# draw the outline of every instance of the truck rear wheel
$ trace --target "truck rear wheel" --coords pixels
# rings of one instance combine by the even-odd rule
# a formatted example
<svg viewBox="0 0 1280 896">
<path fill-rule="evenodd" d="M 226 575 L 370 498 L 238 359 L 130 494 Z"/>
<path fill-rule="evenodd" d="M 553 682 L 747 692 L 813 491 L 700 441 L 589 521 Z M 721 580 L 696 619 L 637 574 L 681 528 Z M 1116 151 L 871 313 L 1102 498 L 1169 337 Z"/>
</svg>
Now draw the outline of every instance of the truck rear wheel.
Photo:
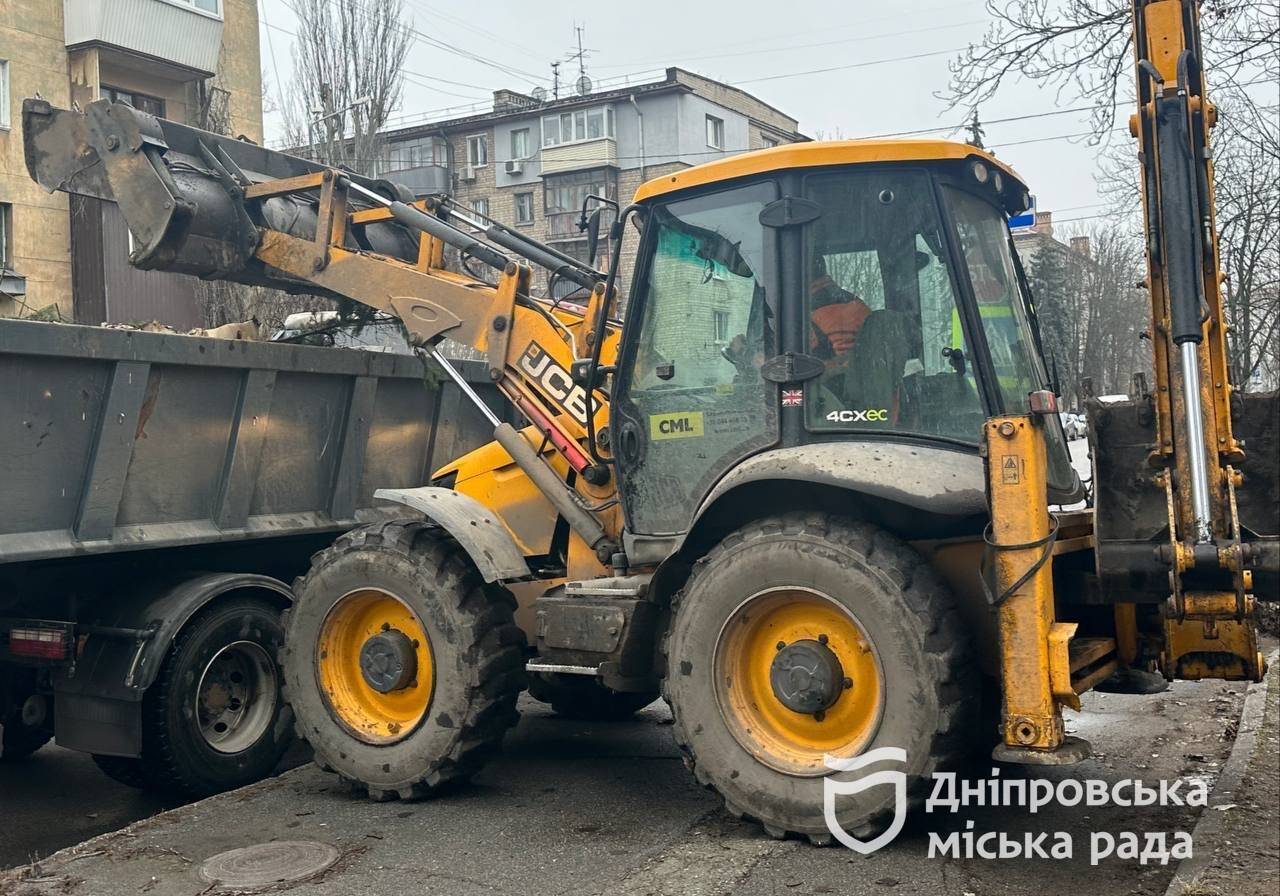
<svg viewBox="0 0 1280 896">
<path fill-rule="evenodd" d="M 146 693 L 143 703 L 143 744 L 141 757 L 93 756 L 100 768 L 114 779 L 131 786 L 200 797 L 252 783 L 272 772 L 293 739 L 280 696 L 280 675 L 275 659 L 284 635 L 278 608 L 253 598 L 231 598 L 206 608 L 183 627 L 168 653 L 155 683 Z"/>
<path fill-rule="evenodd" d="M 529 693 L 534 699 L 550 705 L 556 714 L 569 719 L 589 721 L 620 721 L 628 718 L 658 699 L 659 694 L 656 689 L 642 692 L 619 692 L 606 687 L 599 679 L 583 675 L 552 673 L 539 673 L 532 677 L 529 684 Z"/>
<path fill-rule="evenodd" d="M 851 758 L 882 747 L 904 748 L 907 762 L 890 770 L 905 772 L 907 800 L 921 798 L 934 771 L 955 764 L 967 749 L 969 723 L 977 696 L 975 671 L 951 596 L 924 560 L 905 544 L 877 527 L 821 514 L 790 514 L 753 523 L 730 535 L 697 565 L 676 603 L 666 646 L 668 674 L 663 686 L 674 713 L 674 734 L 699 782 L 721 793 L 731 813 L 759 821 L 771 836 L 801 835 L 823 845 L 833 839 L 824 817 L 824 779 L 846 780 L 857 772 L 832 772 L 824 757 Z M 894 787 L 876 786 L 837 797 L 835 814 L 843 830 L 864 841 L 884 828 L 899 806 Z"/>
<path fill-rule="evenodd" d="M 38 750 L 52 738 L 47 699 L 37 695 L 35 670 L 11 668 L 0 668 L 0 761 L 9 762 L 25 759 Z"/>
<path fill-rule="evenodd" d="M 516 699 L 524 687 L 524 633 L 513 623 L 514 599 L 504 588 L 487 586 L 463 550 L 439 528 L 419 521 L 366 526 L 348 533 L 315 557 L 309 573 L 295 585 L 295 604 L 289 612 L 283 662 L 287 697 L 296 715 L 298 733 L 311 742 L 318 763 L 374 799 L 414 798 L 472 775 L 498 747 L 506 730 L 517 722 Z"/>
</svg>

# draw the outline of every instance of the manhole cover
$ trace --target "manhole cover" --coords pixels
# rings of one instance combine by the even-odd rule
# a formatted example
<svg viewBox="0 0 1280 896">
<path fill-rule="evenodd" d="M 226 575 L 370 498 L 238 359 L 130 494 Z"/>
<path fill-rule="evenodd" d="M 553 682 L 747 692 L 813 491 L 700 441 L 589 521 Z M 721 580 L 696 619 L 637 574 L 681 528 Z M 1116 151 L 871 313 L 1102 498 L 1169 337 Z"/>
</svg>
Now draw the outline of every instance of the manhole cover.
<svg viewBox="0 0 1280 896">
<path fill-rule="evenodd" d="M 257 888 L 300 881 L 315 875 L 331 867 L 340 857 L 340 850 L 328 844 L 310 841 L 282 841 L 258 844 L 221 853 L 207 859 L 200 868 L 199 875 L 205 881 L 233 889 Z"/>
</svg>

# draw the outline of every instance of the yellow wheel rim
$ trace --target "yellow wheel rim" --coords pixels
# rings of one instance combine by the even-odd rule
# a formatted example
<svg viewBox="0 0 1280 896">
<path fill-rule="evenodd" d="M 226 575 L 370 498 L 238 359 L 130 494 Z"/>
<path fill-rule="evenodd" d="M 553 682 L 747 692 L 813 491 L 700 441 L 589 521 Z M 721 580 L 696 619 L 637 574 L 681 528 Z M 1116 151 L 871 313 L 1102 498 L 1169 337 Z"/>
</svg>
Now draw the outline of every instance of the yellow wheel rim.
<svg viewBox="0 0 1280 896">
<path fill-rule="evenodd" d="M 433 694 L 434 666 L 430 642 L 420 621 L 406 603 L 388 592 L 377 589 L 362 589 L 343 595 L 328 612 L 320 631 L 317 658 L 317 678 L 331 713 L 353 736 L 368 743 L 384 745 L 397 742 L 412 733 L 425 716 Z M 405 673 L 405 681 L 384 693 L 372 684 L 361 660 L 372 638 L 392 636 L 404 647 L 404 666 L 413 674 Z"/>
<path fill-rule="evenodd" d="M 762 592 L 743 602 L 731 615 L 719 634 L 714 662 L 716 695 L 723 716 L 737 741 L 764 764 L 791 775 L 816 776 L 828 773 L 823 756 L 849 757 L 857 754 L 873 738 L 882 714 L 884 699 L 883 673 L 875 650 L 859 621 L 843 606 L 825 595 L 808 589 L 790 588 Z M 775 690 L 770 671 L 782 648 L 799 644 L 821 643 L 838 660 L 841 682 L 832 691 L 832 703 L 820 712 L 801 712 L 786 706 Z"/>
</svg>

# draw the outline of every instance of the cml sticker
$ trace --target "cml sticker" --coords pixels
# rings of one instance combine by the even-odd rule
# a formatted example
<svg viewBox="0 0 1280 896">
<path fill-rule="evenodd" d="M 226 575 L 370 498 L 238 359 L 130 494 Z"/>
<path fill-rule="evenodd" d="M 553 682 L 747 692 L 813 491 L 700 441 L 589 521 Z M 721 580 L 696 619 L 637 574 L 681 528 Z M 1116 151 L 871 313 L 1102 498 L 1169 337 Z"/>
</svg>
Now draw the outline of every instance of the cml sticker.
<svg viewBox="0 0 1280 896">
<path fill-rule="evenodd" d="M 703 413 L 699 411 L 659 414 L 651 415 L 649 419 L 650 425 L 650 438 L 656 441 L 681 438 L 702 437 L 704 433 Z"/>
</svg>

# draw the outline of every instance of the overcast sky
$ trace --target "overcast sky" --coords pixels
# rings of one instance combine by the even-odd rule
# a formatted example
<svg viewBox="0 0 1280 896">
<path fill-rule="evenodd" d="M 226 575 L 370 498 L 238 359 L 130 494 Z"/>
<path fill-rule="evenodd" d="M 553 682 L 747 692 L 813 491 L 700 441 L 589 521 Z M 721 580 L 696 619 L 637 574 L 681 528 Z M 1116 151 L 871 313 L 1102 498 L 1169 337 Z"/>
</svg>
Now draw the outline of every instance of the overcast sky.
<svg viewBox="0 0 1280 896">
<path fill-rule="evenodd" d="M 737 85 L 799 120 L 802 133 L 860 138 L 964 123 L 969 113 L 946 108 L 934 95 L 948 83 L 947 63 L 959 49 L 980 39 L 987 25 L 982 0 L 894 0 L 888 4 L 851 0 L 788 0 L 784 3 L 650 0 L 623 3 L 487 0 L 468 3 L 403 0 L 417 35 L 406 65 L 405 101 L 398 115 L 407 123 L 482 111 L 497 87 L 528 91 L 539 85 L 550 89 L 551 63 L 560 60 L 563 85 L 570 91 L 578 76 L 575 25 L 583 26 L 587 73 L 599 88 L 654 80 L 670 64 Z M 1077 219 L 1085 226 L 1104 210 L 1096 191 L 1097 150 L 1077 136 L 1090 129 L 1087 112 L 986 126 L 986 143 L 1025 177 L 1043 210 L 1054 210 L 1056 220 Z M 294 0 L 260 0 L 263 64 L 271 101 L 280 102 L 279 86 L 290 79 Z M 1077 97 L 1062 97 L 1033 83 L 1011 84 L 980 110 L 983 121 L 1035 114 L 1082 105 Z M 429 38 L 488 61 L 480 62 L 431 46 Z M 278 114 L 267 120 L 268 140 L 280 137 Z"/>
</svg>

